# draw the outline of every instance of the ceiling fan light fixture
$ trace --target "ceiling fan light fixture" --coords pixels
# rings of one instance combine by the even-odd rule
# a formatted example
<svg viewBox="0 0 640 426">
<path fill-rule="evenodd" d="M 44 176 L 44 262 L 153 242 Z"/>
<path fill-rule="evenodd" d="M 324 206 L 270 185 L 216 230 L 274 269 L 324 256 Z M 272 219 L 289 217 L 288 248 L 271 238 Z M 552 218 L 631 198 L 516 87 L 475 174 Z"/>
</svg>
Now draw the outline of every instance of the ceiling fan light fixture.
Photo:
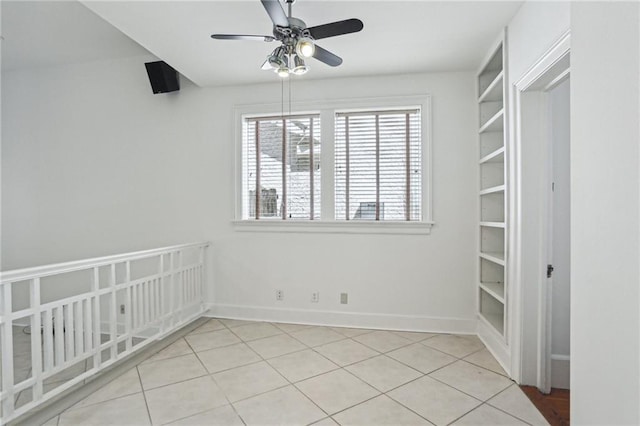
<svg viewBox="0 0 640 426">
<path fill-rule="evenodd" d="M 288 67 L 284 66 L 278 68 L 274 71 L 278 74 L 279 77 L 283 78 L 287 78 L 289 75 L 290 71 Z"/>
<path fill-rule="evenodd" d="M 302 75 L 308 72 L 309 68 L 305 63 L 303 59 L 296 55 L 294 58 L 294 65 L 295 65 L 291 72 L 296 75 Z"/>
<path fill-rule="evenodd" d="M 286 54 L 285 50 L 282 46 L 277 48 L 268 56 L 267 60 L 271 67 L 276 70 L 283 67 L 286 68 L 288 64 L 287 65 Z"/>
<path fill-rule="evenodd" d="M 304 58 L 308 58 L 312 57 L 315 51 L 315 45 L 312 39 L 308 37 L 302 37 L 297 40 L 296 46 L 296 52 L 300 57 Z"/>
</svg>

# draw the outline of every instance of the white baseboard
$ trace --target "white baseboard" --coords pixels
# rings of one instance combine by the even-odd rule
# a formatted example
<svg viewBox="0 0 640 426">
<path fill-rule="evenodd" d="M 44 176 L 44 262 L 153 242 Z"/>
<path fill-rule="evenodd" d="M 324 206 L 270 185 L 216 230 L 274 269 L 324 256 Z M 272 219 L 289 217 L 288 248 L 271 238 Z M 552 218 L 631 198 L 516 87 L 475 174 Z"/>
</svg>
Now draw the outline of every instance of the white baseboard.
<svg viewBox="0 0 640 426">
<path fill-rule="evenodd" d="M 561 355 L 551 354 L 551 387 L 561 389 L 570 389 L 570 357 L 566 355 Z"/>
<path fill-rule="evenodd" d="M 412 315 L 403 315 L 311 310 L 284 308 L 260 307 L 255 306 L 220 304 L 209 304 L 205 316 L 222 318 L 303 324 L 326 326 L 347 327 L 390 330 L 466 334 L 476 334 L 477 326 L 477 320 L 473 319 L 447 318 L 442 318 Z"/>
<path fill-rule="evenodd" d="M 509 349 L 500 336 L 491 328 L 482 321 L 478 321 L 477 332 L 478 336 L 506 373 L 511 377 L 511 358 Z"/>
</svg>

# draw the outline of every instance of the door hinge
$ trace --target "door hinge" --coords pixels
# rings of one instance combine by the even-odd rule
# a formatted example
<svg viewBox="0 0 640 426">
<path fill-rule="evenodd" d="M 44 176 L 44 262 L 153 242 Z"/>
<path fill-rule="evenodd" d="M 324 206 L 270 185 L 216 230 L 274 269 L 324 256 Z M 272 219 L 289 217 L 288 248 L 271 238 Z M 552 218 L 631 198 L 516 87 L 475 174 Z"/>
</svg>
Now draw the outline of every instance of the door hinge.
<svg viewBox="0 0 640 426">
<path fill-rule="evenodd" d="M 554 269 L 553 265 L 549 264 L 547 266 L 547 278 L 551 278 L 553 273 Z"/>
</svg>

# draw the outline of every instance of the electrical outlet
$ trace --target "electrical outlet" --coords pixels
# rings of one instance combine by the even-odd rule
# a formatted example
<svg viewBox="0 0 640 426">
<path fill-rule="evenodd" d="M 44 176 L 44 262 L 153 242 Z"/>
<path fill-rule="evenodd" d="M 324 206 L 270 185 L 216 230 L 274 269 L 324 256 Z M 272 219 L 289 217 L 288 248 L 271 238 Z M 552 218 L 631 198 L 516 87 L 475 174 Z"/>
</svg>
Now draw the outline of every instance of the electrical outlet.
<svg viewBox="0 0 640 426">
<path fill-rule="evenodd" d="M 340 303 L 343 304 L 348 304 L 348 293 L 341 293 L 340 296 Z"/>
<path fill-rule="evenodd" d="M 319 301 L 319 292 L 313 292 L 311 298 L 311 302 L 314 303 L 318 303 Z"/>
<path fill-rule="evenodd" d="M 284 299 L 284 294 L 283 290 L 276 290 L 276 300 L 281 301 Z"/>
<path fill-rule="evenodd" d="M 120 312 L 121 314 L 125 314 L 125 306 L 126 305 L 122 304 L 120 306 Z"/>
</svg>

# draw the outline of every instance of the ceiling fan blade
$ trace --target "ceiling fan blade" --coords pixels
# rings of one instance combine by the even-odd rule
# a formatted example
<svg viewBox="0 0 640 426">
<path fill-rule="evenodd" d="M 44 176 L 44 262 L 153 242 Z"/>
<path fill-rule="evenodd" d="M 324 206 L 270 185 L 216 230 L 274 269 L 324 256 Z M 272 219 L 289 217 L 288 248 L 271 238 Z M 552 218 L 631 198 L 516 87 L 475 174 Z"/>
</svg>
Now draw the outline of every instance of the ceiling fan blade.
<svg viewBox="0 0 640 426">
<path fill-rule="evenodd" d="M 269 60 L 266 60 L 261 67 L 262 70 L 271 70 L 275 68 L 269 63 Z"/>
<path fill-rule="evenodd" d="M 317 40 L 320 39 L 347 34 L 361 31 L 364 25 L 362 21 L 358 19 L 348 19 L 341 21 L 335 22 L 308 28 L 313 38 Z"/>
<path fill-rule="evenodd" d="M 333 67 L 341 65 L 343 61 L 341 58 L 325 49 L 324 49 L 317 45 L 315 45 L 315 49 L 313 57 L 322 62 Z"/>
<path fill-rule="evenodd" d="M 287 16 L 279 1 L 280 0 L 261 0 L 261 2 L 272 21 L 276 26 L 285 27 L 289 27 L 289 21 Z"/>
<path fill-rule="evenodd" d="M 255 35 L 248 35 L 226 34 L 211 34 L 211 38 L 215 39 L 224 40 L 248 40 L 261 41 L 270 42 L 275 40 L 275 37 L 271 36 Z"/>
</svg>

